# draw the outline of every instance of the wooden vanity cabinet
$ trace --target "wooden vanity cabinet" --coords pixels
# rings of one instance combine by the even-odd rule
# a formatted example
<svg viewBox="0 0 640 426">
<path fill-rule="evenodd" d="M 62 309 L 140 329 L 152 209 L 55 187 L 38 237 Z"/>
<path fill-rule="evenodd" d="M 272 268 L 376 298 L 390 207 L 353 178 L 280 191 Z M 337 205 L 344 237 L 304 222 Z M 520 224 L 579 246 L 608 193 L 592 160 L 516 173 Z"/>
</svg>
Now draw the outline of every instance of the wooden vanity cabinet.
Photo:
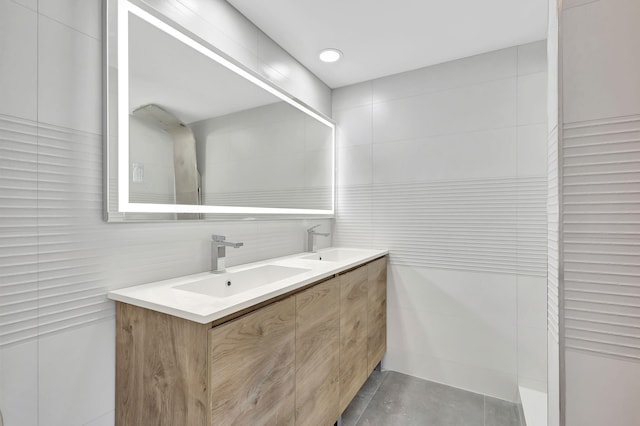
<svg viewBox="0 0 640 426">
<path fill-rule="evenodd" d="M 213 425 L 311 425 L 315 426 L 332 425 L 353 398 L 386 351 L 386 256 L 332 278 L 280 297 L 236 318 L 207 324 L 201 324 L 121 302 L 116 305 L 116 426 L 170 425 L 208 426 Z"/>
<path fill-rule="evenodd" d="M 345 273 L 339 276 L 340 282 L 340 413 L 346 408 L 368 377 L 367 347 L 368 337 L 367 331 L 368 281 L 368 267 L 364 266 Z"/>
<path fill-rule="evenodd" d="M 116 302 L 116 400 L 115 409 L 116 425 L 137 426 L 167 426 L 184 425 L 203 426 L 208 424 L 209 412 L 207 362 L 207 333 L 211 328 L 210 324 L 201 324 L 184 319 L 120 302 Z"/>
<path fill-rule="evenodd" d="M 385 257 L 373 261 L 366 265 L 368 277 L 368 317 L 367 321 L 368 339 L 367 357 L 368 367 L 368 376 L 380 361 L 386 351 L 387 297 L 387 259 Z"/>
<path fill-rule="evenodd" d="M 339 279 L 335 278 L 314 286 L 295 295 L 296 311 L 296 346 L 295 350 L 296 376 L 296 425 L 305 426 L 332 425 L 340 416 L 339 401 L 339 360 L 340 294 Z"/>
</svg>

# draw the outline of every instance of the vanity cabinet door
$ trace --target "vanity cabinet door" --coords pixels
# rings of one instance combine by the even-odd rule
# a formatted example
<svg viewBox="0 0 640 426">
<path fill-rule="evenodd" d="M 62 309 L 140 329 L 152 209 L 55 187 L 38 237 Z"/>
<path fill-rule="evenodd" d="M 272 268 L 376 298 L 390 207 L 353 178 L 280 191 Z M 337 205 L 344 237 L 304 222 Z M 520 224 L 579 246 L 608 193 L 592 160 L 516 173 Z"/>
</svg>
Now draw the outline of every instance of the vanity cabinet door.
<svg viewBox="0 0 640 426">
<path fill-rule="evenodd" d="M 116 302 L 116 394 L 115 425 L 120 426 L 171 426 L 175 425 L 206 426 L 208 417 L 207 372 L 207 333 L 211 327 L 207 324 L 201 324 L 169 315 L 120 302 Z"/>
<path fill-rule="evenodd" d="M 295 295 L 296 309 L 296 425 L 325 426 L 333 425 L 339 416 L 339 333 L 340 295 L 339 280 L 335 278 L 303 291 Z"/>
<path fill-rule="evenodd" d="M 210 329 L 208 338 L 209 352 L 209 376 L 211 407 L 211 425 L 294 425 L 295 415 L 295 297 L 289 297 L 229 322 Z"/>
<path fill-rule="evenodd" d="M 340 282 L 340 412 L 344 411 L 368 377 L 367 348 L 367 321 L 368 267 L 361 267 L 339 276 Z"/>
<path fill-rule="evenodd" d="M 387 290 L 387 258 L 383 257 L 372 262 L 367 265 L 368 281 L 368 318 L 367 322 L 368 336 L 368 374 L 374 369 L 386 351 L 386 312 Z"/>
</svg>

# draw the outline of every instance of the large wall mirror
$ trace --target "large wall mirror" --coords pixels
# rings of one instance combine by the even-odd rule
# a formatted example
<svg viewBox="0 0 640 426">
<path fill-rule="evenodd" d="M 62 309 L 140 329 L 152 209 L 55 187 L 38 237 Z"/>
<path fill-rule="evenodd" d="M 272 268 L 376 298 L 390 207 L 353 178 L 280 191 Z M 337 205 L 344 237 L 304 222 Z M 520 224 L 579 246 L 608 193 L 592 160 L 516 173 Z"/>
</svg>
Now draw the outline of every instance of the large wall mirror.
<svg viewBox="0 0 640 426">
<path fill-rule="evenodd" d="M 105 217 L 109 221 L 152 220 L 187 220 L 285 216 L 332 216 L 334 212 L 334 161 L 335 125 L 328 118 L 293 98 L 170 21 L 157 16 L 127 0 L 113 0 L 107 6 L 107 131 L 105 147 Z"/>
</svg>

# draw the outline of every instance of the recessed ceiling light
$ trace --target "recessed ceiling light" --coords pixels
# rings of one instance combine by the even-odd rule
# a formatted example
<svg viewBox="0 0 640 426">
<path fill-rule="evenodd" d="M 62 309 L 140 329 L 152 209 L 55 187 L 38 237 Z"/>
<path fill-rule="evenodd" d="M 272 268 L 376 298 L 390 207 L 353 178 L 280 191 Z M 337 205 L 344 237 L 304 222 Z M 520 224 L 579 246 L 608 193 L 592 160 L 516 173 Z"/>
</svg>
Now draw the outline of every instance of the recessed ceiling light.
<svg viewBox="0 0 640 426">
<path fill-rule="evenodd" d="M 343 55 L 341 51 L 333 48 L 329 48 L 321 51 L 319 55 L 320 60 L 327 63 L 331 63 L 336 62 L 341 59 Z"/>
</svg>

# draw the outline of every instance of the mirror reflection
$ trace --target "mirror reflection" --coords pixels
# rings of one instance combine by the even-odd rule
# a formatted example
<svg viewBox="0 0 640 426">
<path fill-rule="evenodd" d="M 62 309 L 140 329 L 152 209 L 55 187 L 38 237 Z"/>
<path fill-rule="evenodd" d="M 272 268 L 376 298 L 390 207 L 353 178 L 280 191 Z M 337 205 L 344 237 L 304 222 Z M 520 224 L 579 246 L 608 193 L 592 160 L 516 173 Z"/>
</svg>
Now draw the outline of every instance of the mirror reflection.
<svg viewBox="0 0 640 426">
<path fill-rule="evenodd" d="M 128 26 L 129 92 L 129 203 L 143 203 L 331 210 L 332 206 L 333 164 L 333 129 L 327 125 L 211 59 L 207 56 L 133 14 L 129 14 Z M 198 219 L 202 215 L 182 213 L 175 218 Z"/>
</svg>

